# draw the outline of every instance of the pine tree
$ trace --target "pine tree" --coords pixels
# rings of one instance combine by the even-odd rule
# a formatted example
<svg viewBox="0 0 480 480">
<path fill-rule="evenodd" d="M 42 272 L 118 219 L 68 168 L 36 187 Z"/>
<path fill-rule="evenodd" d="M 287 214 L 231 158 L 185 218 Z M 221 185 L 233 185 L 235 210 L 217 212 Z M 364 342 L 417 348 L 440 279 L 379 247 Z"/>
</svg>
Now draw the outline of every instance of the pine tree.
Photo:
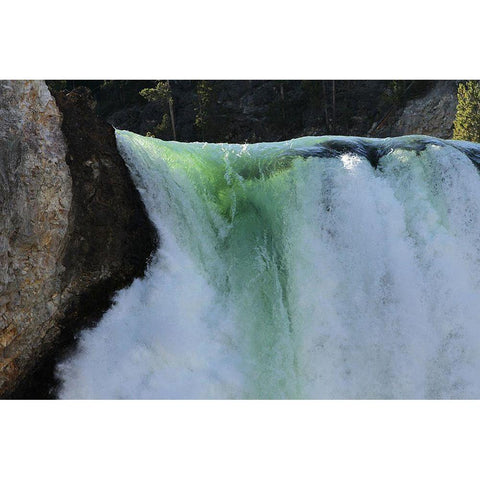
<svg viewBox="0 0 480 480">
<path fill-rule="evenodd" d="M 155 87 L 156 88 L 147 88 L 140 91 L 140 95 L 144 97 L 149 102 L 153 102 L 162 101 L 168 103 L 169 112 L 169 116 L 171 124 L 171 128 L 174 140 L 176 140 L 175 115 L 174 114 L 174 103 L 170 81 L 159 81 Z M 166 127 L 165 114 L 161 124 L 157 125 L 156 130 L 160 131 Z M 150 132 L 150 136 L 156 136 Z"/>
<path fill-rule="evenodd" d="M 468 81 L 466 84 L 460 83 L 458 89 L 457 96 L 458 100 L 456 116 L 454 123 L 454 133 L 453 138 L 457 140 L 465 140 L 480 143 L 480 83 L 477 81 Z"/>
</svg>

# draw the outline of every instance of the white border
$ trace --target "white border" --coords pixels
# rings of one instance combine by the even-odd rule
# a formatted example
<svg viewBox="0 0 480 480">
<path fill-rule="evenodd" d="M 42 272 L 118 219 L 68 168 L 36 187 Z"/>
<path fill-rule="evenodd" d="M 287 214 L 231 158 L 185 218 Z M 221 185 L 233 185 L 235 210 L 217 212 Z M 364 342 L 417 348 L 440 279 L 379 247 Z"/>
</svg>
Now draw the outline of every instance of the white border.
<svg viewBox="0 0 480 480">
<path fill-rule="evenodd" d="M 238 479 L 304 479 L 308 478 L 387 479 L 474 478 L 478 470 L 478 450 L 475 435 L 479 428 L 478 402 L 463 401 L 149 401 L 40 401 L 34 402 L 5 402 L 0 405 L 2 413 L 2 432 L 0 443 L 3 478 L 23 478 L 78 479 L 93 478 Z"/>
<path fill-rule="evenodd" d="M 26 1 L 8 2 L 2 7 L 0 78 L 75 79 L 266 79 L 270 78 L 299 79 L 449 79 L 479 78 L 477 18 L 474 1 L 461 0 L 454 2 L 439 0 L 434 4 L 420 0 L 405 0 L 398 2 L 374 0 L 286 1 L 244 0 L 240 2 L 177 0 L 118 0 L 114 2 L 102 0 L 85 0 L 73 3 L 57 0 Z"/>
<path fill-rule="evenodd" d="M 457 79 L 480 78 L 478 63 L 478 32 L 475 2 L 370 1 L 277 1 L 245 0 L 238 2 L 172 0 L 168 2 L 135 0 L 65 2 L 56 0 L 28 1 L 2 4 L 0 77 L 15 79 L 142 79 L 261 79 L 265 78 L 312 79 Z M 476 433 L 479 426 L 479 402 L 35 402 L 6 402 L 0 402 L 2 471 L 3 478 L 157 478 L 260 479 L 281 478 L 353 478 L 384 479 L 471 478 L 477 471 Z"/>
</svg>

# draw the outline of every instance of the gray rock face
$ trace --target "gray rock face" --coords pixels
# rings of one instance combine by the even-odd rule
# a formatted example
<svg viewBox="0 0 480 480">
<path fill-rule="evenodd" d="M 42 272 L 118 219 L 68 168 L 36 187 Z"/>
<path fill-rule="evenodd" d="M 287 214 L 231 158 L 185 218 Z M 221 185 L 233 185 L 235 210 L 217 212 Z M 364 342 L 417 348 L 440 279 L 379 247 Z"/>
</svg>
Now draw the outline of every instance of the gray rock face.
<svg viewBox="0 0 480 480">
<path fill-rule="evenodd" d="M 61 115 L 44 82 L 36 81 L 1 81 L 0 86 L 0 396 L 14 387 L 19 379 L 35 362 L 39 352 L 58 334 L 59 307 L 63 301 L 60 286 L 60 279 L 64 269 L 60 261 L 67 242 L 68 217 L 72 198 L 69 169 L 65 160 L 66 146 L 61 130 Z"/>
<path fill-rule="evenodd" d="M 428 92 L 424 97 L 410 100 L 402 110 L 386 125 L 384 129 L 379 129 L 375 134 L 380 133 L 380 136 L 397 136 L 415 134 L 421 134 L 446 139 L 452 138 L 453 132 L 453 123 L 456 115 L 457 99 L 457 82 L 453 81 L 438 81 L 433 89 Z"/>
</svg>

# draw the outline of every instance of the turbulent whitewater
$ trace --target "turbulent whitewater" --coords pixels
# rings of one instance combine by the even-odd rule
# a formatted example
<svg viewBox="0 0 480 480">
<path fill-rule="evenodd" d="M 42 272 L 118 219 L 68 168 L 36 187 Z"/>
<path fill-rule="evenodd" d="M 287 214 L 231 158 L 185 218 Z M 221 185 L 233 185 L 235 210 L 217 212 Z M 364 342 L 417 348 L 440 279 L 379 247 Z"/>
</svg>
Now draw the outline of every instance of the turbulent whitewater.
<svg viewBox="0 0 480 480">
<path fill-rule="evenodd" d="M 286 142 L 243 145 L 168 142 L 117 130 L 117 143 L 161 237 L 161 245 L 144 277 L 116 295 L 115 303 L 96 328 L 83 332 L 76 353 L 57 367 L 62 386 L 60 398 L 244 398 L 330 398 L 480 398 L 480 177 L 476 166 L 480 150 L 475 144 L 419 136 L 380 140 L 343 137 L 307 137 Z"/>
</svg>

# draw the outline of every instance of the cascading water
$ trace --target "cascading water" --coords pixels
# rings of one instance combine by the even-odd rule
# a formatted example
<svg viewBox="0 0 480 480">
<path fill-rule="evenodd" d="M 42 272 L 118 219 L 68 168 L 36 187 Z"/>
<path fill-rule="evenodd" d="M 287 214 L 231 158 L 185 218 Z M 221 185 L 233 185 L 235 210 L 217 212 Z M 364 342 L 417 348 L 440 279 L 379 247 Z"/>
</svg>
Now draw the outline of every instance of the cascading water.
<svg viewBox="0 0 480 480">
<path fill-rule="evenodd" d="M 77 353 L 57 367 L 62 383 L 60 398 L 480 398 L 480 178 L 475 165 L 480 149 L 474 144 L 416 136 L 382 140 L 339 137 L 307 137 L 286 142 L 240 145 L 167 142 L 117 130 L 117 143 L 161 237 L 161 246 L 144 277 L 116 295 L 116 302 L 96 328 L 83 332 Z"/>
</svg>

